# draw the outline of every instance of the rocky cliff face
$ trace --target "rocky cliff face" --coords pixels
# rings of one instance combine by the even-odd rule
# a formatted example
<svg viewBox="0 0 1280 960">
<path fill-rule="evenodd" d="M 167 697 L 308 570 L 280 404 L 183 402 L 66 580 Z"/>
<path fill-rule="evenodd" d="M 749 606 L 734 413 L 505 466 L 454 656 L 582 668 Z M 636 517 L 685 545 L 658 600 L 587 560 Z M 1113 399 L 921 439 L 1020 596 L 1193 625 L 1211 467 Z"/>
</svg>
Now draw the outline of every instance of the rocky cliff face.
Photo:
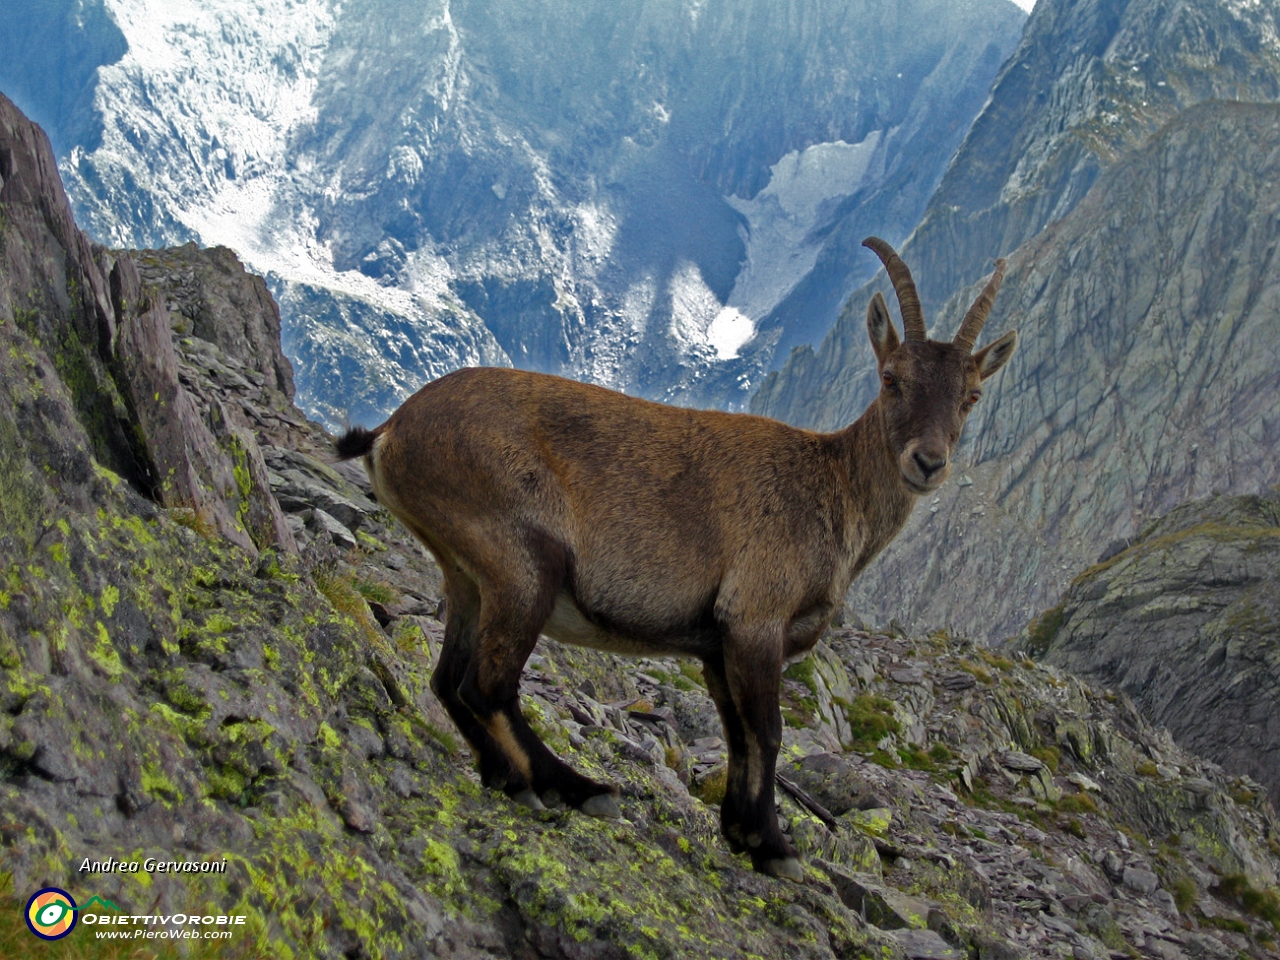
<svg viewBox="0 0 1280 960">
<path fill-rule="evenodd" d="M 989 99 L 950 164 L 923 217 L 901 251 L 915 273 L 926 315 L 934 323 L 956 322 L 939 312 L 951 297 L 988 274 L 995 257 L 1008 255 L 1075 208 L 1103 172 L 1141 146 L 1163 125 L 1188 108 L 1209 99 L 1268 103 L 1280 98 L 1280 16 L 1272 5 L 1219 0 L 1192 3 L 1185 0 L 1042 0 L 1036 6 L 1018 47 L 997 76 Z M 764 384 L 751 409 L 808 426 L 847 422 L 860 411 L 869 386 L 862 382 L 867 360 L 860 337 L 863 309 L 874 287 L 869 286 L 850 297 L 850 308 L 816 354 L 800 349 L 784 369 Z"/>
<path fill-rule="evenodd" d="M 1181 115 L 1142 149 L 1107 172 L 1071 214 L 1016 251 L 989 326 L 994 333 L 1016 326 L 1021 336 L 1018 352 L 972 417 L 955 482 L 919 506 L 905 532 L 856 584 L 849 603 L 881 623 L 895 616 L 918 622 L 948 622 L 995 639 L 1011 635 L 1059 597 L 1069 577 L 1096 559 L 1099 551 L 1185 499 L 1222 491 L 1255 491 L 1275 481 L 1275 466 L 1257 452 L 1276 446 L 1277 342 L 1274 249 L 1279 198 L 1274 163 L 1280 118 L 1274 105 L 1205 104 Z M 873 367 L 868 350 L 856 388 L 849 379 L 833 390 L 851 403 L 869 400 Z M 849 323 L 838 336 L 866 338 Z M 958 316 L 963 295 L 950 302 L 947 315 Z"/>
<path fill-rule="evenodd" d="M 1179 742 L 1263 783 L 1274 800 L 1280 799 L 1280 525 L 1280 498 L 1271 490 L 1262 497 L 1216 497 L 1183 505 L 1145 527 L 1129 546 L 1078 576 L 1061 603 L 1044 614 L 1020 642 L 1033 647 L 1038 656 L 1096 682 L 1128 692 L 1154 722 L 1167 726 Z"/>
<path fill-rule="evenodd" d="M 559 809 L 532 815 L 479 786 L 468 756 L 426 683 L 442 637 L 438 570 L 369 497 L 359 470 L 326 465 L 329 437 L 290 403 L 288 366 L 270 340 L 278 318 L 262 284 L 223 250 L 110 251 L 91 246 L 71 221 L 47 140 L 0 97 L 0 726 L 0 888 L 22 897 L 0 904 L 0 955 L 27 955 L 33 939 L 17 916 L 29 892 L 48 884 L 113 901 L 127 914 L 206 911 L 247 917 L 231 949 L 262 956 L 617 958 L 636 956 L 907 958 L 1108 956 L 1110 952 L 1168 957 L 1268 956 L 1280 931 L 1280 824 L 1257 784 L 1185 753 L 1141 719 L 1129 701 L 1049 667 L 1007 660 L 942 633 L 894 637 L 839 627 L 786 676 L 782 708 L 788 725 L 778 814 L 807 861 L 806 885 L 764 879 L 726 851 L 715 824 L 726 759 L 713 708 L 696 671 L 674 660 L 624 661 L 543 641 L 527 667 L 523 698 L 544 736 L 570 762 L 621 785 L 624 819 L 604 822 Z M 226 860 L 226 874 L 79 874 L 80 861 Z"/>
<path fill-rule="evenodd" d="M 476 3 L 460 0 L 410 4 L 381 0 L 242 3 L 229 0 L 161 11 L 133 0 L 102 0 L 88 16 L 48 24 L 42 9 L 17 10 L 14 36 L 61 27 L 87 68 L 77 123 L 58 130 L 71 195 L 92 236 L 116 246 L 156 246 L 193 239 L 231 247 L 267 277 L 281 304 L 302 405 L 332 423 L 377 421 L 422 382 L 460 365 L 516 363 L 679 402 L 741 407 L 779 355 L 826 332 L 848 287 L 870 278 L 870 266 L 847 253 L 871 230 L 899 241 L 915 223 L 1025 21 L 1008 0 L 832 3 L 825 0 L 656 0 L 628 7 L 609 2 Z M 32 46 L 0 60 L 0 87 L 51 88 L 51 72 Z"/>
<path fill-rule="evenodd" d="M 1273 357 L 1269 278 L 1275 202 L 1266 160 L 1278 139 L 1269 115 L 1226 104 L 1187 109 L 1205 99 L 1274 101 L 1280 84 L 1275 8 L 1264 4 L 1162 2 L 1071 3 L 1042 0 L 915 232 L 903 247 L 937 336 L 948 338 L 995 255 L 1010 255 L 1012 266 L 989 324 L 993 334 L 1015 326 L 1022 337 L 1017 355 L 971 424 L 959 482 L 921 506 L 907 531 L 856 584 L 849 603 L 874 621 L 948 622 L 993 640 L 1011 635 L 1059 597 L 1069 577 L 1095 559 L 1100 549 L 1183 500 L 1217 491 L 1253 492 L 1276 476 L 1248 451 L 1274 431 L 1275 380 L 1265 359 L 1255 367 L 1243 356 L 1252 349 Z M 798 350 L 753 400 L 752 411 L 830 430 L 853 420 L 879 389 L 862 319 L 874 283 L 854 295 L 819 351 Z M 1243 333 L 1250 346 L 1239 352 L 1235 338 Z"/>
</svg>

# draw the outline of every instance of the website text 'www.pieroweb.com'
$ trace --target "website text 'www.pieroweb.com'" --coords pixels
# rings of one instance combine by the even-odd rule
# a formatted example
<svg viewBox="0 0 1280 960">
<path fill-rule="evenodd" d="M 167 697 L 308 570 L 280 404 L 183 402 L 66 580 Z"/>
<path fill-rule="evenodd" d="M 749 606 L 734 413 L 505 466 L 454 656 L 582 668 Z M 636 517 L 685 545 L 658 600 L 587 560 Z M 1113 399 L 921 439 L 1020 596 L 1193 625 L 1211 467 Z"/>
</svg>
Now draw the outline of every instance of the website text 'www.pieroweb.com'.
<svg viewBox="0 0 1280 960">
<path fill-rule="evenodd" d="M 134 915 L 86 914 L 81 921 L 87 926 L 93 925 L 95 935 L 101 939 L 159 940 L 214 939 L 231 940 L 236 926 L 245 924 L 245 916 L 177 913 L 170 915 Z"/>
</svg>

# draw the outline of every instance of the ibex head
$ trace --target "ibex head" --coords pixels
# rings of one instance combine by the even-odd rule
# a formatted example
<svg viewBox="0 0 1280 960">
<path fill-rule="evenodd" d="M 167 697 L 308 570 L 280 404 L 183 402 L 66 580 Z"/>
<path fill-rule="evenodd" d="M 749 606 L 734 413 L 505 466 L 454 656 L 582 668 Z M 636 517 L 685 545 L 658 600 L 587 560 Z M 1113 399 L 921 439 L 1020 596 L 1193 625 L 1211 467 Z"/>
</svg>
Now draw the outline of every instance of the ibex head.
<svg viewBox="0 0 1280 960">
<path fill-rule="evenodd" d="M 871 236 L 862 244 L 873 250 L 883 262 L 896 292 L 904 324 L 905 339 L 900 341 L 883 296 L 879 292 L 872 298 L 867 315 L 868 332 L 878 361 L 881 389 L 878 401 L 887 439 L 907 489 L 921 495 L 939 487 L 949 475 L 951 458 L 969 413 L 982 395 L 982 384 L 1010 359 L 1018 337 L 1013 330 L 974 354 L 973 347 L 986 320 L 1003 277 L 1006 261 L 998 259 L 992 276 L 963 319 L 959 332 L 950 343 L 928 339 L 920 301 L 909 268 L 887 242 Z"/>
</svg>

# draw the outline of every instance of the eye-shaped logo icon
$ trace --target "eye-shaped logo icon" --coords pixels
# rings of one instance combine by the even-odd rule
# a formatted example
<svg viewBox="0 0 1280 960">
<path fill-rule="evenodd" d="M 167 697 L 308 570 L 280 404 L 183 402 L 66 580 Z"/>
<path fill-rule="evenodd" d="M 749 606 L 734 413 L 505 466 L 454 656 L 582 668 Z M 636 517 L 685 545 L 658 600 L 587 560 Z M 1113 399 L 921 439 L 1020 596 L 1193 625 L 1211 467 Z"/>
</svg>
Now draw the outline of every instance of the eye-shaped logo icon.
<svg viewBox="0 0 1280 960">
<path fill-rule="evenodd" d="M 58 940 L 68 935 L 75 927 L 78 919 L 76 902 L 68 893 L 58 888 L 43 888 L 35 893 L 28 902 L 25 916 L 27 924 L 32 933 L 45 940 Z"/>
</svg>

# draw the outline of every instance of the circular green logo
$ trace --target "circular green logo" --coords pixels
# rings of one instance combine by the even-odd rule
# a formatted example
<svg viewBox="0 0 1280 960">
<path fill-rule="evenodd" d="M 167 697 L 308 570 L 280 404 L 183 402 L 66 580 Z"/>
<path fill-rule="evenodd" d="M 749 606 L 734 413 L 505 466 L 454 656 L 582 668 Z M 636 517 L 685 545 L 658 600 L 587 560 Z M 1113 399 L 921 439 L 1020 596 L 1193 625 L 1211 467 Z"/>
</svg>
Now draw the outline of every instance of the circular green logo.
<svg viewBox="0 0 1280 960">
<path fill-rule="evenodd" d="M 33 894 L 28 902 L 25 916 L 28 927 L 34 935 L 46 940 L 58 940 L 68 935 L 75 927 L 78 919 L 77 906 L 74 900 L 66 891 L 51 887 L 42 889 Z"/>
</svg>

